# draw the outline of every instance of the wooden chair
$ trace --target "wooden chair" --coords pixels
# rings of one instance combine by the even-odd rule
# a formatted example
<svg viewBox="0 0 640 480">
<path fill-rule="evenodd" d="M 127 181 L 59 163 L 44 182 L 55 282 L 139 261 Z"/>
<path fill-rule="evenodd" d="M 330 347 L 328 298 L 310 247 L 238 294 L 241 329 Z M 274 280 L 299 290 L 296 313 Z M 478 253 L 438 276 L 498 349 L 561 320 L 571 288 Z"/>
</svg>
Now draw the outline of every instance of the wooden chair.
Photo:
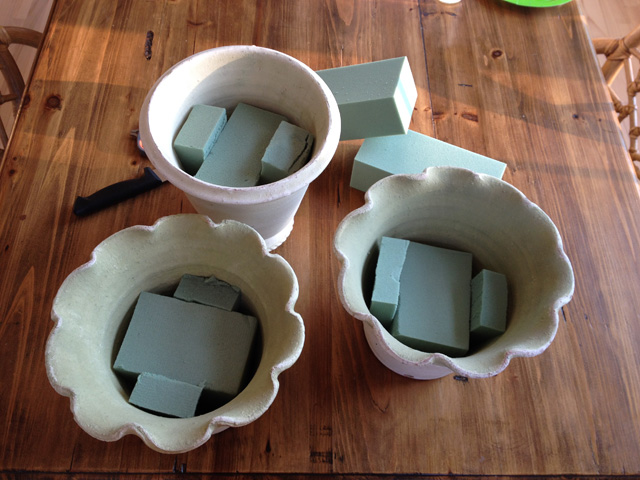
<svg viewBox="0 0 640 480">
<path fill-rule="evenodd" d="M 625 118 L 629 118 L 629 152 L 637 175 L 640 179 L 640 154 L 637 149 L 640 135 L 640 127 L 638 123 L 636 96 L 640 90 L 640 70 L 634 75 L 633 59 L 640 61 L 640 52 L 638 48 L 640 44 L 640 24 L 632 32 L 620 39 L 594 38 L 593 44 L 597 54 L 605 55 L 606 59 L 602 67 L 603 74 L 609 88 L 609 92 L 615 109 L 618 114 L 618 121 L 622 122 Z M 620 71 L 624 71 L 627 85 L 627 94 L 626 103 L 614 92 L 611 86 Z"/>
<path fill-rule="evenodd" d="M 37 49 L 41 43 L 42 33 L 30 29 L 19 27 L 4 27 L 0 26 L 0 69 L 7 84 L 7 93 L 0 93 L 0 105 L 8 102 L 12 102 L 14 117 L 17 114 L 22 98 L 25 87 L 25 81 L 20 71 L 12 54 L 9 50 L 9 46 L 13 44 L 20 44 L 29 46 Z M 8 136 L 2 121 L 0 121 L 0 140 L 3 150 L 6 146 L 8 141 Z"/>
</svg>

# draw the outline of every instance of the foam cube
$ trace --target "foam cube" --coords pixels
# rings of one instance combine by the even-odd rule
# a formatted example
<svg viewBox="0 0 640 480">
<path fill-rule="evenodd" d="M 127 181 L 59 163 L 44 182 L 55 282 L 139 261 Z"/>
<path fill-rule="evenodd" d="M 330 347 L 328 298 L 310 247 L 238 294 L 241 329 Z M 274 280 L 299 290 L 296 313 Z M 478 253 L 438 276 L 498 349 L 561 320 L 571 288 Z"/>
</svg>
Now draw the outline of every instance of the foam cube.
<svg viewBox="0 0 640 480">
<path fill-rule="evenodd" d="M 470 329 L 472 337 L 477 337 L 485 339 L 499 335 L 505 331 L 506 327 L 506 320 L 508 296 L 506 277 L 500 273 L 484 269 L 473 278 L 471 285 L 471 310 Z"/>
<path fill-rule="evenodd" d="M 184 274 L 180 281 L 173 296 L 179 299 L 190 302 L 194 302 L 219 308 L 229 311 L 235 310 L 238 306 L 241 294 L 240 290 L 238 287 L 218 279 L 214 276 L 207 278 L 188 274 Z"/>
<path fill-rule="evenodd" d="M 393 174 L 417 174 L 432 166 L 449 166 L 465 168 L 475 172 L 488 174 L 501 179 L 507 164 L 461 148 L 411 130 L 407 134 L 365 139 L 355 157 L 352 172 L 350 184 L 352 188 L 365 191 L 378 180 Z"/>
<path fill-rule="evenodd" d="M 388 135 L 403 134 L 407 132 L 417 97 L 417 91 L 407 57 L 400 57 L 378 61 L 323 70 L 317 72 L 332 92 L 338 104 L 342 126 L 340 140 L 358 139 Z"/>
<path fill-rule="evenodd" d="M 314 139 L 312 134 L 305 130 L 288 122 L 281 122 L 269 143 L 261 160 L 262 164 L 261 168 L 260 183 L 271 183 L 282 179 L 290 175 L 300 169 L 307 161 L 311 152 Z"/>
<path fill-rule="evenodd" d="M 232 399 L 243 387 L 247 368 L 257 329 L 257 318 L 250 316 L 147 292 L 142 292 L 134 309 L 133 315 L 113 366 L 114 370 L 130 377 L 136 377 L 143 373 L 157 374 L 175 380 L 204 387 L 204 392 L 215 396 L 222 401 Z"/>
<path fill-rule="evenodd" d="M 400 278 L 405 260 L 407 250 L 410 242 L 407 240 L 388 237 L 382 237 L 380 244 L 380 249 L 376 267 L 374 285 L 370 307 L 371 312 L 385 327 L 389 328 L 396 312 L 400 291 Z"/>
<path fill-rule="evenodd" d="M 470 253 L 411 242 L 408 247 L 400 279 L 400 294 L 398 306 L 391 330 L 392 335 L 409 347 L 426 352 L 438 352 L 453 356 L 465 355 L 469 347 L 469 330 L 472 257 Z"/>
<path fill-rule="evenodd" d="M 197 104 L 193 106 L 173 143 L 174 148 L 180 160 L 182 166 L 185 171 L 192 175 L 196 173 L 202 164 L 204 160 L 209 154 L 225 125 L 227 117 L 225 109 L 214 106 Z"/>
<path fill-rule="evenodd" d="M 281 122 L 287 119 L 281 115 L 246 104 L 240 102 L 235 109 L 213 147 L 194 177 L 200 180 L 221 186 L 238 187 L 248 187 L 257 185 L 260 179 L 261 165 L 261 159 L 270 141 Z"/>
<path fill-rule="evenodd" d="M 129 399 L 130 403 L 144 409 L 174 417 L 185 418 L 194 416 L 203 387 L 175 380 L 161 375 L 142 373 L 138 377 Z"/>
</svg>

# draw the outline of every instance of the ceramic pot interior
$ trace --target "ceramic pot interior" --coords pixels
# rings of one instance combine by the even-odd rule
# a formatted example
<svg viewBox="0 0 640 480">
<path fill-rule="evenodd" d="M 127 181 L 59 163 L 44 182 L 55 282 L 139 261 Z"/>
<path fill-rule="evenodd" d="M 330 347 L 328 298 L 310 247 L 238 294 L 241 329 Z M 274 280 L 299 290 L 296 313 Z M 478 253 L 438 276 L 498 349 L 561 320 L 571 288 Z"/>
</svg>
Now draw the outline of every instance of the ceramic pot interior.
<svg viewBox="0 0 640 480">
<path fill-rule="evenodd" d="M 150 93 L 149 104 L 149 132 L 163 159 L 181 172 L 178 161 L 172 146 L 173 141 L 193 105 L 204 104 L 219 106 L 228 109 L 229 115 L 240 101 L 284 115 L 289 121 L 311 132 L 315 138 L 313 151 L 305 169 L 317 159 L 319 153 L 326 148 L 330 133 L 332 112 L 326 95 L 315 73 L 290 57 L 280 53 L 256 47 L 223 47 L 199 53 L 182 61 L 165 74 Z"/>
<path fill-rule="evenodd" d="M 474 275 L 484 268 L 502 273 L 507 277 L 509 293 L 507 331 L 497 338 L 474 345 L 466 357 L 471 358 L 477 353 L 489 349 L 504 349 L 516 344 L 521 348 L 538 348 L 553 327 L 540 322 L 550 314 L 549 307 L 557 300 L 558 291 L 566 281 L 566 265 L 556 261 L 558 241 L 557 233 L 550 220 L 539 208 L 528 202 L 523 202 L 520 193 L 504 184 L 498 184 L 491 188 L 474 188 L 465 182 L 438 184 L 430 189 L 412 195 L 412 183 L 408 179 L 405 186 L 399 178 L 398 188 L 405 193 L 401 201 L 386 201 L 373 195 L 373 208 L 352 232 L 358 230 L 358 245 L 351 241 L 343 242 L 354 275 L 360 279 L 361 289 L 348 289 L 356 309 L 368 313 L 380 240 L 382 236 L 391 236 L 472 253 Z M 378 323 L 385 339 L 392 347 L 404 348 Z M 555 261 L 544 261 L 551 258 Z"/>
</svg>

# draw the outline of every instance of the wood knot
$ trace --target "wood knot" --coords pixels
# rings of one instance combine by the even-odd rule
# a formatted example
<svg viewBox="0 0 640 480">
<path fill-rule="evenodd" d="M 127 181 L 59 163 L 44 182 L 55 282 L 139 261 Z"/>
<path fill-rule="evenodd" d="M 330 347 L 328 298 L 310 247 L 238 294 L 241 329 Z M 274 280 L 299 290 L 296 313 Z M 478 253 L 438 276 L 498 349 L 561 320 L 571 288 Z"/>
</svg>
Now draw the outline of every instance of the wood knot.
<svg viewBox="0 0 640 480">
<path fill-rule="evenodd" d="M 154 32 L 152 31 L 148 31 L 146 35 L 145 46 L 144 51 L 144 55 L 147 60 L 150 60 L 152 56 L 152 47 L 154 36 Z"/>
<path fill-rule="evenodd" d="M 499 49 L 494 49 L 493 51 L 492 49 L 491 56 L 494 58 L 498 58 L 502 56 L 503 55 L 503 51 Z"/>
<path fill-rule="evenodd" d="M 461 115 L 461 117 L 467 120 L 474 122 L 478 122 L 478 115 L 474 113 L 468 112 L 463 112 Z"/>
<path fill-rule="evenodd" d="M 54 94 L 54 95 L 49 96 L 46 101 L 46 108 L 51 109 L 57 109 L 57 110 L 61 109 L 62 101 L 61 97 L 58 95 Z"/>
</svg>

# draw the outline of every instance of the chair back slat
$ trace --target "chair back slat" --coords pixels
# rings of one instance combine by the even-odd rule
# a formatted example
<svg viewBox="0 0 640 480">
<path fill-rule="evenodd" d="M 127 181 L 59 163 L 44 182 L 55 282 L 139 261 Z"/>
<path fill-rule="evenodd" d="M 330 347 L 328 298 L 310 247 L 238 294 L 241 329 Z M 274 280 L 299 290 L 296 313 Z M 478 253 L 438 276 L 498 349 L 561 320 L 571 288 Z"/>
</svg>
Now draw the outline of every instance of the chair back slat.
<svg viewBox="0 0 640 480">
<path fill-rule="evenodd" d="M 22 99 L 25 87 L 25 81 L 19 68 L 9 48 L 13 44 L 18 44 L 38 48 L 42 39 L 42 33 L 31 29 L 20 27 L 8 27 L 0 26 L 0 71 L 7 85 L 8 92 L 0 92 L 0 105 L 11 101 L 14 117 L 17 115 Z M 6 147 L 8 140 L 8 135 L 4 126 L 0 120 L 0 141 L 2 150 Z"/>
<path fill-rule="evenodd" d="M 640 59 L 640 23 L 626 36 L 618 39 L 604 38 L 596 38 L 592 40 L 596 53 L 606 57 L 602 67 L 603 76 L 607 84 L 610 95 L 619 123 L 628 118 L 629 122 L 629 152 L 636 174 L 640 179 L 640 154 L 637 148 L 640 135 L 640 126 L 638 126 L 636 97 L 640 89 L 640 69 L 634 76 L 634 70 L 632 59 Z M 621 71 L 625 73 L 627 99 L 623 100 L 614 92 L 611 86 Z"/>
</svg>

